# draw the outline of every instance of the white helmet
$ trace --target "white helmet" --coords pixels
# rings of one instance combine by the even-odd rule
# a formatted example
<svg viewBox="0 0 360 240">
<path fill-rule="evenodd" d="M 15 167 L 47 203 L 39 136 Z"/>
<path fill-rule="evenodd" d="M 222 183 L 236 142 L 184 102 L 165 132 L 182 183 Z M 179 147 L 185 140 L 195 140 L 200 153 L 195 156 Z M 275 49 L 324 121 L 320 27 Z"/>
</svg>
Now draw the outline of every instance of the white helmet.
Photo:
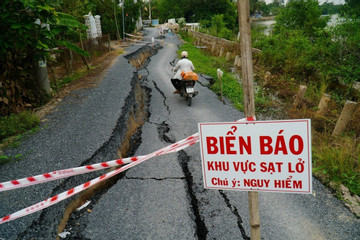
<svg viewBox="0 0 360 240">
<path fill-rule="evenodd" d="M 188 57 L 188 53 L 185 51 L 184 50 L 181 54 L 182 59 L 183 58 L 187 58 Z"/>
</svg>

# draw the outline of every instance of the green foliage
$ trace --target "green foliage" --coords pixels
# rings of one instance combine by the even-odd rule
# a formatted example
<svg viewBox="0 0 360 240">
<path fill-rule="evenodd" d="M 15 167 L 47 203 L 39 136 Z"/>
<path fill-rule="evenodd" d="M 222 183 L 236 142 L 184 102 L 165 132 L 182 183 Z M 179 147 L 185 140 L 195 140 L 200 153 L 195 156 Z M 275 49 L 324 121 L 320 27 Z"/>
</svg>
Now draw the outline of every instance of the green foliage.
<svg viewBox="0 0 360 240">
<path fill-rule="evenodd" d="M 184 28 L 186 24 L 186 22 L 185 18 L 180 18 L 178 21 L 179 26 L 180 28 Z"/>
<path fill-rule="evenodd" d="M 53 82 L 51 83 L 51 87 L 55 93 L 62 89 L 65 85 L 77 80 L 78 79 L 79 79 L 87 74 L 92 74 L 94 71 L 98 66 L 90 66 L 90 70 L 88 70 L 85 68 L 79 70 L 72 73 L 73 74 L 68 75 L 63 78 L 59 79 L 55 82 Z"/>
<path fill-rule="evenodd" d="M 164 1 L 157 1 L 153 3 L 152 4 L 154 8 L 156 6 L 158 14 L 159 21 L 162 23 L 163 22 L 167 22 L 167 19 L 184 17 L 184 12 L 185 8 L 183 7 L 186 1 L 182 0 L 168 0 Z"/>
<path fill-rule="evenodd" d="M 7 55 L 10 54 L 26 54 L 39 56 L 45 56 L 49 54 L 49 49 L 56 47 L 59 43 L 59 39 L 64 41 L 63 37 L 66 36 L 67 32 L 75 28 L 82 29 L 82 30 L 86 29 L 85 25 L 81 24 L 73 17 L 67 14 L 56 12 L 54 8 L 49 5 L 44 1 L 40 0 L 27 1 L 23 0 L 17 0 L 13 1 L 5 0 L 1 3 L 0 17 L 2 33 L 0 39 L 0 61 L 6 61 Z M 34 23 L 37 22 L 44 24 L 50 24 L 49 28 L 43 25 Z"/>
<path fill-rule="evenodd" d="M 328 19 L 327 17 L 321 17 L 321 11 L 317 0 L 299 0 L 297 1 L 291 1 L 287 4 L 285 8 L 281 10 L 279 14 L 276 18 L 276 22 L 274 28 L 274 33 L 277 34 L 284 31 L 293 30 L 302 31 L 306 35 L 310 37 L 316 36 L 317 32 L 322 29 L 326 27 Z"/>
<path fill-rule="evenodd" d="M 224 18 L 223 19 L 225 23 L 227 28 L 232 29 L 236 28 L 237 22 L 236 6 L 234 2 L 230 0 L 221 0 L 215 1 L 197 0 L 154 0 L 151 2 L 152 10 L 152 18 L 159 18 L 160 22 L 164 22 L 171 18 L 178 18 L 185 17 L 186 22 L 197 22 L 205 20 L 209 21 L 215 15 L 223 14 Z"/>
<path fill-rule="evenodd" d="M 269 8 L 269 15 L 275 16 L 279 14 L 280 12 L 284 7 L 285 6 L 280 5 L 279 2 L 273 2 L 275 3 L 271 3 L 267 5 Z M 266 10 L 265 11 L 266 13 Z"/>
<path fill-rule="evenodd" d="M 73 51 L 74 52 L 87 57 L 91 56 L 89 54 L 89 53 L 81 48 L 80 48 L 74 44 L 71 43 L 66 41 L 59 41 L 59 45 L 60 44 Z"/>
<path fill-rule="evenodd" d="M 57 12 L 56 14 L 58 18 L 54 20 L 56 20 L 56 22 L 50 23 L 57 26 L 61 26 L 69 28 L 75 28 L 83 30 L 86 30 L 87 28 L 84 24 L 80 23 L 74 16 L 64 13 L 60 12 Z"/>
<path fill-rule="evenodd" d="M 280 5 L 276 3 L 272 3 L 267 5 L 265 1 L 251 0 L 250 1 L 250 16 L 254 16 L 256 12 L 257 13 L 262 13 L 262 15 L 269 16 L 272 8 L 274 6 L 278 7 Z"/>
<path fill-rule="evenodd" d="M 204 20 L 200 21 L 201 29 L 201 31 L 214 36 L 227 39 L 230 40 L 234 38 L 234 31 L 231 30 L 226 27 L 226 24 L 224 20 L 224 16 L 223 14 L 219 14 L 211 17 L 211 21 L 207 20 Z"/>
<path fill-rule="evenodd" d="M 265 32 L 267 27 L 265 26 L 259 25 L 255 25 L 255 26 L 251 28 L 252 46 L 256 48 L 258 48 L 263 47 L 263 46 L 268 38 L 268 37 Z"/>
<path fill-rule="evenodd" d="M 306 82 L 308 87 L 306 98 L 311 102 L 317 102 L 319 97 L 324 92 L 331 94 L 333 100 L 337 102 L 343 102 L 347 99 L 357 101 L 356 96 L 347 88 L 339 90 L 339 81 L 344 82 L 349 86 L 355 81 L 359 79 L 360 69 L 359 65 L 360 57 L 360 21 L 356 18 L 346 18 L 340 23 L 330 28 L 324 28 L 324 22 L 319 16 L 314 1 L 292 1 L 277 18 L 276 30 L 268 36 L 255 29 L 252 31 L 253 47 L 261 49 L 261 53 L 254 55 L 261 65 L 265 66 L 267 70 L 283 79 L 295 78 L 297 82 Z M 354 136 L 345 136 L 334 138 L 330 136 L 315 134 L 316 138 L 313 142 L 313 172 L 325 182 L 332 182 L 341 183 L 348 187 L 352 193 L 360 195 L 360 171 L 359 158 L 360 152 L 358 137 Z M 304 10 L 309 10 L 308 16 Z M 336 86 L 334 91 L 331 86 Z M 328 125 L 330 120 L 326 120 Z"/>
<path fill-rule="evenodd" d="M 267 67 L 270 71 L 284 74 L 288 78 L 294 78 L 305 81 L 314 80 L 324 80 L 337 83 L 340 80 L 350 85 L 359 79 L 360 71 L 360 67 L 358 63 L 360 60 L 360 44 L 360 21 L 353 19 L 346 19 L 334 27 L 328 29 L 320 28 L 325 23 L 322 18 L 318 18 L 319 14 L 317 5 L 313 0 L 290 2 L 278 17 L 273 34 L 266 36 L 255 29 L 252 31 L 253 47 L 263 50 L 258 56 L 260 63 Z M 318 28 L 312 28 L 319 22 Z M 302 12 L 309 10 L 308 15 Z"/>
<path fill-rule="evenodd" d="M 315 69 L 316 61 L 310 61 L 314 51 L 314 47 L 309 39 L 303 35 L 301 31 L 288 31 L 273 35 L 272 35 L 267 38 L 262 38 L 255 41 L 253 45 L 255 48 L 259 48 L 263 51 L 258 55 L 261 64 L 267 67 L 272 72 L 278 72 L 290 77 L 306 80 L 310 76 L 315 73 Z"/>
<path fill-rule="evenodd" d="M 111 38 L 116 38 L 116 24 L 118 25 L 120 34 L 122 35 L 122 11 L 122 7 L 118 6 L 119 2 L 118 0 L 112 1 L 114 0 L 61 0 L 59 5 L 55 8 L 59 11 L 65 12 L 76 17 L 78 21 L 83 22 L 84 20 L 83 16 L 90 12 L 94 15 L 101 15 L 101 20 L 102 30 L 103 34 L 110 34 Z M 136 22 L 139 18 L 141 6 L 141 1 L 125 0 L 124 8 L 125 28 L 125 33 L 130 33 L 134 31 L 136 27 Z M 115 18 L 114 14 L 115 12 L 117 21 L 115 23 Z"/>
<path fill-rule="evenodd" d="M 2 165 L 12 162 L 21 160 L 22 157 L 24 157 L 20 154 L 16 154 L 18 155 L 12 156 L 0 155 L 0 165 Z"/>
<path fill-rule="evenodd" d="M 218 37 L 223 28 L 225 28 L 224 15 L 222 14 L 217 14 L 219 15 L 214 15 L 211 19 L 211 25 L 210 30 L 213 34 L 214 35 Z"/>
<path fill-rule="evenodd" d="M 0 79 L 4 87 L 0 89 L 0 109 L 2 115 L 6 115 L 12 112 L 20 112 L 25 104 L 31 103 L 33 106 L 37 106 L 47 99 L 47 94 L 39 87 L 35 77 L 35 65 L 40 60 L 46 60 L 52 50 L 58 47 L 63 46 L 68 48 L 75 52 L 84 56 L 88 56 L 88 53 L 71 43 L 71 41 L 78 41 L 79 31 L 86 31 L 86 26 L 78 21 L 75 17 L 65 13 L 57 12 L 54 7 L 59 5 L 61 1 L 29 0 L 5 0 L 0 2 L 0 29 L 2 33 L 0 36 L 0 70 L 1 74 Z M 46 2 L 50 2 L 51 6 Z"/>
<path fill-rule="evenodd" d="M 224 29 L 221 29 L 220 33 L 220 37 L 223 38 L 228 39 L 226 40 L 230 40 L 234 39 L 234 35 L 235 36 L 233 32 L 234 31 L 232 31 L 227 28 L 222 28 Z"/>
<path fill-rule="evenodd" d="M 229 70 L 231 66 L 231 63 L 226 61 L 225 58 L 221 58 L 212 56 L 206 52 L 193 46 L 193 45 L 186 43 L 180 47 L 179 52 L 186 50 L 189 54 L 189 58 L 194 64 L 197 73 L 202 73 L 212 77 L 216 81 L 211 87 L 212 90 L 219 95 L 221 95 L 220 83 L 217 77 L 217 69 L 219 68 L 223 70 L 224 74 L 221 80 L 223 95 L 230 100 L 238 110 L 243 111 L 244 108 L 243 103 L 243 92 L 242 85 L 234 74 L 230 73 Z M 256 111 L 259 113 L 265 112 L 270 104 L 271 100 L 264 96 L 261 90 L 257 90 L 255 94 Z M 183 39 L 190 42 L 190 39 Z"/>
<path fill-rule="evenodd" d="M 35 115 L 27 111 L 23 111 L 25 112 L 21 112 L 19 115 L 13 114 L 9 115 L 11 116 L 0 117 L 0 141 L 2 141 L 6 138 L 19 134 L 21 134 L 39 125 L 40 121 L 38 117 Z"/>
<path fill-rule="evenodd" d="M 327 72 L 334 80 L 340 78 L 342 81 L 351 85 L 355 81 L 359 81 L 360 71 L 360 54 L 359 56 L 360 48 L 360 19 L 358 20 L 347 19 L 347 20 L 333 28 L 330 32 L 331 40 L 329 37 L 327 42 L 326 49 L 328 51 L 328 55 L 325 58 L 321 59 L 329 64 L 329 67 L 323 66 L 324 73 L 327 70 Z"/>
<path fill-rule="evenodd" d="M 334 5 L 333 3 L 325 2 L 320 6 L 320 10 L 321 9 L 323 15 L 334 14 L 338 14 L 342 8 L 344 6 L 340 5 Z"/>
<path fill-rule="evenodd" d="M 241 87 L 234 76 L 226 71 L 229 67 L 224 59 L 225 58 L 221 58 L 212 56 L 188 43 L 181 45 L 178 52 L 186 50 L 189 54 L 189 58 L 193 63 L 196 69 L 195 71 L 198 73 L 202 73 L 212 77 L 216 81 L 210 88 L 220 96 L 220 84 L 217 78 L 217 68 L 224 70 L 224 74 L 222 78 L 222 82 L 223 94 L 228 98 L 233 101 L 235 106 L 240 110 L 244 109 L 243 108 L 243 95 Z"/>
<path fill-rule="evenodd" d="M 135 2 L 134 0 L 125 0 L 125 10 L 124 14 L 125 18 L 125 32 L 128 33 L 132 33 L 136 28 L 136 21 L 138 21 L 140 14 L 141 2 L 139 1 Z M 122 18 L 121 21 L 122 23 Z"/>
<path fill-rule="evenodd" d="M 354 18 L 360 18 L 360 1 L 356 0 L 345 0 L 346 3 L 343 9 L 342 9 L 344 14 L 349 17 Z"/>
</svg>

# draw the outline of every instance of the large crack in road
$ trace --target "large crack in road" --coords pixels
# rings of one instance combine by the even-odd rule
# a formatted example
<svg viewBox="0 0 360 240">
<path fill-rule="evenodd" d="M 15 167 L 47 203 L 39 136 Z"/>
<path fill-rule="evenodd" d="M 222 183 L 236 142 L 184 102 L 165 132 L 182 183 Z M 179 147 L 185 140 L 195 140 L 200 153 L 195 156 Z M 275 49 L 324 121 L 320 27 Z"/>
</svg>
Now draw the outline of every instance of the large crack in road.
<svg viewBox="0 0 360 240">
<path fill-rule="evenodd" d="M 151 89 L 145 86 L 141 86 L 142 83 L 147 81 L 147 76 L 139 74 L 139 71 L 144 70 L 148 72 L 146 67 L 150 60 L 149 56 L 156 54 L 159 47 L 158 45 L 154 48 L 146 45 L 137 51 L 126 56 L 130 64 L 134 66 L 137 69 L 134 73 L 133 84 L 133 89 L 129 95 L 131 99 L 129 106 L 123 114 L 124 118 L 127 116 L 127 121 L 125 125 L 123 120 L 119 122 L 121 127 L 126 129 L 121 138 L 123 140 L 117 148 L 117 156 L 123 158 L 133 156 L 141 143 L 141 129 L 144 123 L 148 121 L 150 113 L 148 107 L 151 96 Z M 64 239 L 86 239 L 82 234 L 82 232 L 86 226 L 86 216 L 96 204 L 103 195 L 115 184 L 122 178 L 131 179 L 131 178 L 126 177 L 126 171 L 106 181 L 102 184 L 98 184 L 88 191 L 82 194 L 68 205 L 65 211 L 65 215 L 58 228 L 58 234 L 68 229 L 75 233 Z M 79 203 L 83 204 L 86 200 L 91 202 L 86 208 L 81 211 L 75 211 L 79 207 Z M 118 129 L 115 129 L 113 139 L 119 133 Z M 57 235 L 57 240 L 60 238 Z"/>
<path fill-rule="evenodd" d="M 140 81 L 144 81 L 145 76 L 139 76 L 136 70 L 131 81 L 131 90 L 126 98 L 123 108 L 112 135 L 90 158 L 82 162 L 81 166 L 100 162 L 106 159 L 112 159 L 116 157 L 122 158 L 133 155 L 138 147 L 141 143 L 141 126 L 148 120 L 149 116 L 148 106 L 151 90 L 145 86 L 141 86 Z M 59 240 L 59 234 L 67 229 L 72 229 L 73 235 L 67 239 L 86 239 L 80 234 L 86 225 L 84 221 L 80 221 L 98 201 L 117 181 L 125 176 L 125 172 L 94 186 L 73 198 L 61 202 L 50 208 L 44 209 L 41 213 L 39 218 L 35 221 L 23 232 L 17 235 L 19 239 L 49 239 L 49 236 L 55 236 Z M 157 48 L 152 48 L 145 46 L 135 52 L 126 56 L 130 64 L 132 64 L 138 69 L 144 68 L 147 64 L 151 55 L 157 53 Z M 103 173 L 97 172 L 71 177 L 60 182 L 53 190 L 51 195 L 56 195 L 74 186 L 90 180 Z M 82 211 L 75 210 L 87 201 L 92 202 Z M 57 226 L 49 223 L 58 222 Z M 60 220 L 58 216 L 62 216 Z"/>
<path fill-rule="evenodd" d="M 240 239 L 249 240 L 248 226 L 247 199 L 246 194 L 204 189 L 202 183 L 202 174 L 198 150 L 190 147 L 175 154 L 160 157 L 151 162 L 144 163 L 82 193 L 42 211 L 29 227 L 17 235 L 17 239 L 59 239 L 58 233 L 71 232 L 64 239 L 92 240 L 97 239 L 112 239 L 118 236 L 124 239 L 134 238 L 143 239 L 224 239 Z M 170 57 L 168 53 L 178 46 L 170 42 L 168 52 L 156 55 L 161 45 L 145 46 L 124 57 L 136 70 L 128 73 L 133 75 L 129 82 L 124 81 L 120 84 L 130 84 L 131 88 L 126 93 L 125 101 L 110 137 L 89 157 L 81 162 L 81 166 L 110 160 L 115 158 L 140 155 L 160 148 L 192 134 L 196 131 L 196 121 L 225 121 L 238 119 L 241 114 L 227 105 L 219 104 L 220 100 L 209 91 L 202 92 L 190 109 L 178 95 L 171 98 L 168 93 L 172 88 L 165 82 L 168 75 L 165 70 Z M 263 212 L 262 219 L 267 222 L 265 236 L 276 236 L 276 239 L 291 239 L 290 235 L 299 239 L 310 239 L 314 231 L 319 236 L 337 236 L 335 230 L 320 231 L 320 222 L 327 221 L 330 217 L 313 220 L 313 210 L 308 213 L 308 205 L 317 205 L 319 210 L 326 203 L 318 198 L 267 194 L 262 201 Z M 95 172 L 57 181 L 50 194 L 54 195 L 94 178 L 105 172 Z M 296 219 L 299 219 L 298 224 L 307 223 L 304 235 L 294 234 L 300 231 Z M 208 87 L 212 80 L 206 76 L 199 82 L 202 87 Z M 290 226 L 287 212 L 283 213 L 283 209 L 294 209 L 293 213 Z M 336 229 L 347 236 L 340 219 Z M 89 205 L 79 211 L 75 210 L 86 201 L 90 201 Z M 341 218 L 346 215 L 339 209 Z M 335 212 L 330 209 L 323 214 Z M 355 228 L 353 223 L 351 231 L 356 232 Z M 338 209 L 337 205 L 333 205 L 333 209 Z"/>
<path fill-rule="evenodd" d="M 185 182 L 186 191 L 188 195 L 189 206 L 190 206 L 192 212 L 191 216 L 195 224 L 195 231 L 198 239 L 207 239 L 208 231 L 204 218 L 206 216 L 202 216 L 200 208 L 201 203 L 199 201 L 197 197 L 196 188 L 194 185 L 192 173 L 190 169 L 188 164 L 190 160 L 190 156 L 185 152 L 187 151 L 181 150 L 177 155 L 178 162 L 182 170 L 185 177 L 179 178 Z M 226 205 L 235 216 L 237 220 L 238 226 L 241 233 L 242 238 L 246 240 L 250 239 L 246 234 L 241 217 L 235 206 L 232 206 L 227 196 L 223 191 L 219 191 L 219 193 L 223 198 Z M 175 141 L 172 136 L 167 135 L 171 130 L 171 126 L 165 121 L 164 121 L 160 123 L 151 123 L 157 125 L 158 135 L 161 140 L 167 143 L 174 143 Z M 156 81 L 152 81 L 155 90 L 159 93 L 162 98 L 162 103 L 166 110 L 168 114 L 162 117 L 168 118 L 171 113 L 170 107 L 167 103 L 167 98 L 165 93 L 161 90 Z M 199 81 L 199 84 L 203 87 L 209 87 L 213 81 L 211 77 L 204 75 L 202 80 Z M 144 181 L 149 180 L 164 180 L 175 179 L 173 178 L 142 178 L 138 177 L 134 178 L 130 178 L 126 177 L 127 179 L 142 180 Z"/>
<path fill-rule="evenodd" d="M 231 205 L 231 203 L 225 192 L 221 190 L 219 190 L 220 195 L 223 197 L 226 204 L 226 205 L 236 217 L 237 219 L 237 223 L 241 233 L 243 239 L 246 240 L 250 240 L 250 237 L 248 236 L 247 235 L 243 225 L 243 221 L 240 215 L 236 206 Z"/>
<path fill-rule="evenodd" d="M 199 239 L 206 239 L 208 232 L 208 230 L 202 217 L 200 213 L 199 206 L 199 202 L 194 192 L 193 185 L 193 177 L 191 172 L 189 169 L 188 165 L 189 157 L 186 153 L 185 151 L 180 151 L 178 154 L 179 163 L 185 175 L 185 179 L 190 202 L 195 218 L 194 220 L 196 224 L 196 232 Z"/>
</svg>

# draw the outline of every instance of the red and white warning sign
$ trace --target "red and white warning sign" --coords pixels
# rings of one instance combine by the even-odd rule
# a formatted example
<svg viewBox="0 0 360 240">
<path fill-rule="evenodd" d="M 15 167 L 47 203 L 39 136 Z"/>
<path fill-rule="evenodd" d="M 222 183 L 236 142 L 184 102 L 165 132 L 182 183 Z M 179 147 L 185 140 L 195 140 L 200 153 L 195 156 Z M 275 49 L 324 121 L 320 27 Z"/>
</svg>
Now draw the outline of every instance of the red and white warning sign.
<svg viewBox="0 0 360 240">
<path fill-rule="evenodd" d="M 300 120 L 285 120 L 220 123 L 199 123 L 200 151 L 201 149 L 203 175 L 205 188 L 213 189 L 279 192 L 312 194 L 312 188 L 311 139 L 311 123 L 310 119 L 302 119 Z"/>
</svg>

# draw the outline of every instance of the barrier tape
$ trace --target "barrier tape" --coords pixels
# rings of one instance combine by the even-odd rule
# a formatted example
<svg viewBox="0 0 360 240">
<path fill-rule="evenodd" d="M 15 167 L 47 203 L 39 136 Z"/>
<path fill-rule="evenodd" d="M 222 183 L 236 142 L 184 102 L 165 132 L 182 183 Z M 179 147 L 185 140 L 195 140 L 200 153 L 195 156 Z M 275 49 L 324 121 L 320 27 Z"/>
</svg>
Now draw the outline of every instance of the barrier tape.
<svg viewBox="0 0 360 240">
<path fill-rule="evenodd" d="M 197 132 L 189 137 L 163 148 L 148 155 L 116 160 L 95 164 L 77 168 L 72 168 L 73 172 L 66 173 L 68 169 L 52 172 L 53 176 L 47 177 L 44 174 L 22 179 L 10 181 L 10 182 L 15 188 L 28 186 L 63 178 L 68 176 L 72 176 L 108 168 L 114 166 L 118 166 L 127 162 L 128 164 L 85 183 L 77 186 L 33 205 L 1 218 L 0 219 L 0 224 L 14 220 L 36 212 L 46 208 L 66 199 L 89 188 L 94 185 L 112 177 L 153 157 L 175 152 L 182 150 L 198 142 L 199 140 L 199 136 Z M 238 120 L 238 122 L 251 121 L 255 121 L 255 117 L 250 117 Z M 61 171 L 65 171 L 64 174 L 57 174 Z M 30 181 L 29 178 L 34 178 L 36 181 Z M 20 183 L 14 185 L 14 181 L 18 181 Z M 23 182 L 24 180 L 29 182 Z"/>
<path fill-rule="evenodd" d="M 34 185 L 41 183 L 52 181 L 68 177 L 82 174 L 105 169 L 112 167 L 115 167 L 137 161 L 146 156 L 139 156 L 137 157 L 133 157 L 121 159 L 114 160 L 85 166 L 73 168 L 64 169 L 24 178 L 5 182 L 0 183 L 0 191 L 6 191 L 18 188 Z M 189 146 L 185 145 L 195 137 L 199 137 L 195 134 L 191 136 L 178 142 L 168 146 L 156 151 L 157 156 L 181 150 Z"/>
</svg>

